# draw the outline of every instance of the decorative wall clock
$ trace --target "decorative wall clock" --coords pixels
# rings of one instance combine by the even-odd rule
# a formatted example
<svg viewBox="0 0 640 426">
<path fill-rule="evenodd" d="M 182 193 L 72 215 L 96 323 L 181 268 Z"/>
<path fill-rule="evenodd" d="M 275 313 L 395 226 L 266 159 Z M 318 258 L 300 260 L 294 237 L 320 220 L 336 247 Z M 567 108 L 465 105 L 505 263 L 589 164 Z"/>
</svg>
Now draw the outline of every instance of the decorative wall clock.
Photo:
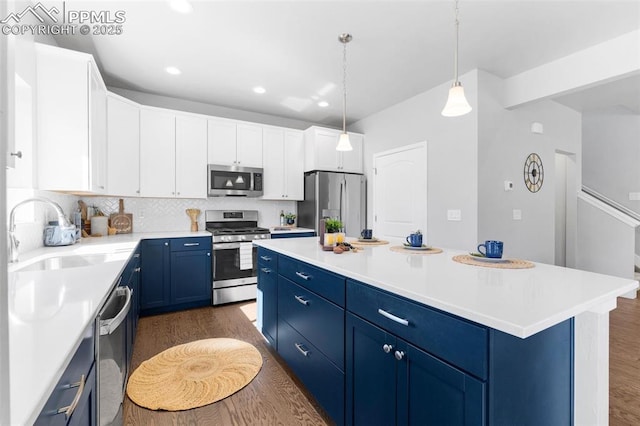
<svg viewBox="0 0 640 426">
<path fill-rule="evenodd" d="M 524 180 L 527 187 L 530 192 L 534 193 L 538 192 L 541 188 L 543 184 L 544 176 L 544 170 L 543 165 L 541 159 L 537 153 L 531 153 L 526 159 L 524 165 Z"/>
</svg>

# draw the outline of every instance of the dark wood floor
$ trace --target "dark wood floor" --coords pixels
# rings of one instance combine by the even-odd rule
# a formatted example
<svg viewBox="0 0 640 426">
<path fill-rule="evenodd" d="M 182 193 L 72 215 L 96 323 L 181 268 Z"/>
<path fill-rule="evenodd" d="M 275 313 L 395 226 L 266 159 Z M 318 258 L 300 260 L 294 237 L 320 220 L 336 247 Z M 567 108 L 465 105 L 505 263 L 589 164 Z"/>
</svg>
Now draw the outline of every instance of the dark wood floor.
<svg viewBox="0 0 640 426">
<path fill-rule="evenodd" d="M 287 425 L 323 425 L 331 422 L 300 384 L 274 354 L 255 328 L 256 308 L 255 301 L 216 307 L 209 307 L 162 315 L 141 318 L 136 339 L 133 360 L 134 369 L 144 360 L 174 345 L 211 337 L 232 337 L 246 341 L 256 346 L 263 356 L 264 364 L 260 373 L 247 387 L 222 401 L 200 408 L 179 412 L 157 412 L 138 407 L 126 398 L 124 404 L 124 425 Z M 640 299 L 631 299 L 618 298 L 618 308 L 610 314 L 610 426 L 640 425 Z"/>
<path fill-rule="evenodd" d="M 207 406 L 180 412 L 154 411 L 139 407 L 126 398 L 124 402 L 124 425 L 329 425 L 330 420 L 320 409 L 302 386 L 276 357 L 255 327 L 256 302 L 245 302 L 216 307 L 209 307 L 141 318 L 139 323 L 131 368 L 136 369 L 141 362 L 172 346 L 200 339 L 216 337 L 232 337 L 251 343 L 259 350 L 263 357 L 263 366 L 257 377 L 247 386 L 226 399 Z"/>
<path fill-rule="evenodd" d="M 609 417 L 611 426 L 640 425 L 640 299 L 632 299 L 618 298 L 618 306 L 610 315 L 610 404 Z"/>
</svg>

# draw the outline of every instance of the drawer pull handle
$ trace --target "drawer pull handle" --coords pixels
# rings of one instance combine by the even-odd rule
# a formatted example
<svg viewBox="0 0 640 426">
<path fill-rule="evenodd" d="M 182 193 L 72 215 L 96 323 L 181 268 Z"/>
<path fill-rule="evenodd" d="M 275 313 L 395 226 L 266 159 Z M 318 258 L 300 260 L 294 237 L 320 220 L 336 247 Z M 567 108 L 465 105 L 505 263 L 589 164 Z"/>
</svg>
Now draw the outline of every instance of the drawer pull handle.
<svg viewBox="0 0 640 426">
<path fill-rule="evenodd" d="M 388 344 L 384 344 L 383 347 L 383 351 L 388 354 L 389 353 L 393 350 L 393 346 Z"/>
<path fill-rule="evenodd" d="M 261 271 L 267 274 L 269 274 L 273 271 L 269 268 L 261 268 Z"/>
<path fill-rule="evenodd" d="M 407 326 L 409 325 L 409 321 L 405 319 L 396 316 L 382 309 L 378 309 L 378 313 L 389 319 L 402 325 Z"/>
<path fill-rule="evenodd" d="M 303 356 L 308 357 L 308 355 L 310 351 L 304 349 L 302 344 L 298 343 L 295 343 L 295 346 L 296 348 Z"/>
<path fill-rule="evenodd" d="M 301 272 L 296 272 L 296 275 L 304 279 L 304 280 L 308 280 L 311 279 L 311 276 L 303 273 Z"/>
<path fill-rule="evenodd" d="M 404 358 L 405 354 L 405 352 L 403 351 L 395 351 L 394 355 L 397 360 L 400 361 Z"/>
<path fill-rule="evenodd" d="M 201 244 L 199 243 L 184 243 L 183 246 L 185 247 L 198 246 Z"/>
<path fill-rule="evenodd" d="M 309 301 L 304 299 L 300 296 L 296 295 L 294 295 L 295 299 L 300 303 L 306 306 L 310 305 L 309 304 Z"/>
<path fill-rule="evenodd" d="M 69 419 L 75 410 L 79 402 L 81 397 L 84 390 L 85 382 L 85 377 L 84 373 L 81 377 L 79 382 L 73 383 L 68 385 L 67 388 L 72 388 L 77 387 L 78 389 L 74 398 L 70 405 L 65 407 L 60 408 L 57 410 L 57 414 L 65 413 L 65 420 Z"/>
<path fill-rule="evenodd" d="M 272 259 L 271 257 L 267 256 L 260 256 L 261 259 L 265 261 L 271 261 Z"/>
</svg>

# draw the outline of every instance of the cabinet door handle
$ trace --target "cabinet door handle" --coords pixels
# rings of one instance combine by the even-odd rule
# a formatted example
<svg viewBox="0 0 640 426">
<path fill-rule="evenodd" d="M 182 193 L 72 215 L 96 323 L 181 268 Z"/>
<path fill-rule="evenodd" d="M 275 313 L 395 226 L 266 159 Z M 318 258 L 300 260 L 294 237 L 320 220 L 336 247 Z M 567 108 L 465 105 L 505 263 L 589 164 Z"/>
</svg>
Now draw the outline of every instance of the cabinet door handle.
<svg viewBox="0 0 640 426">
<path fill-rule="evenodd" d="M 294 295 L 295 299 L 300 303 L 306 306 L 310 305 L 309 304 L 309 301 L 304 299 L 303 297 L 296 295 Z"/>
<path fill-rule="evenodd" d="M 137 252 L 135 255 L 134 253 L 134 258 L 139 258 L 140 256 L 139 252 L 138 254 Z"/>
<path fill-rule="evenodd" d="M 311 276 L 308 275 L 301 272 L 296 272 L 296 275 L 304 279 L 305 280 L 307 280 L 311 279 Z"/>
<path fill-rule="evenodd" d="M 394 355 L 397 360 L 400 361 L 405 357 L 405 352 L 403 351 L 395 351 Z"/>
<path fill-rule="evenodd" d="M 140 272 L 141 271 L 141 267 L 138 267 L 134 269 L 134 272 Z"/>
<path fill-rule="evenodd" d="M 267 268 L 261 268 L 261 271 L 267 274 L 269 274 L 273 271 L 271 269 Z"/>
<path fill-rule="evenodd" d="M 201 244 L 199 243 L 184 243 L 183 246 L 185 247 L 198 246 Z"/>
<path fill-rule="evenodd" d="M 383 350 L 385 353 L 389 353 L 393 350 L 393 346 L 388 344 L 384 344 L 383 346 Z"/>
<path fill-rule="evenodd" d="M 167 242 L 165 242 L 164 245 L 167 246 L 170 244 Z"/>
<path fill-rule="evenodd" d="M 297 349 L 303 356 L 308 357 L 308 355 L 310 351 L 304 349 L 302 344 L 298 343 L 295 343 L 295 346 Z"/>
<path fill-rule="evenodd" d="M 260 256 L 261 259 L 265 261 L 271 261 L 272 259 L 271 257 L 267 256 Z"/>
<path fill-rule="evenodd" d="M 65 420 L 68 420 L 70 418 L 77 406 L 84 390 L 85 382 L 85 377 L 84 373 L 81 377 L 79 382 L 74 383 L 67 385 L 67 388 L 72 388 L 77 387 L 78 389 L 74 398 L 70 405 L 65 407 L 60 408 L 57 410 L 57 414 L 65 413 Z"/>
<path fill-rule="evenodd" d="M 22 153 L 21 151 L 16 151 L 18 152 L 11 152 L 10 155 L 13 156 L 18 157 L 16 158 L 22 159 L 23 154 Z"/>
<path fill-rule="evenodd" d="M 389 319 L 402 325 L 407 326 L 409 325 L 409 321 L 407 320 L 394 315 L 382 309 L 378 309 L 378 313 Z"/>
</svg>

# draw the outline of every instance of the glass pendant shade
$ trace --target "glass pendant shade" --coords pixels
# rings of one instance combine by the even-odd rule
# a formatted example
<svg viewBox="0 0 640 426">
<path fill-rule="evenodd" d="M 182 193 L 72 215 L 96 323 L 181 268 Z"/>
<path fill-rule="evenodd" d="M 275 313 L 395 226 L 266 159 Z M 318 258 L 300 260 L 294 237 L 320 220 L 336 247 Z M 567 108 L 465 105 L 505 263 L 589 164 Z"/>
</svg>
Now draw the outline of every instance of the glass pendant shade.
<svg viewBox="0 0 640 426">
<path fill-rule="evenodd" d="M 441 114 L 446 117 L 455 117 L 463 115 L 469 113 L 472 109 L 465 97 L 464 90 L 460 82 L 457 82 L 450 88 L 447 102 Z"/>
<path fill-rule="evenodd" d="M 341 133 L 336 148 L 337 151 L 352 151 L 353 149 L 352 145 L 351 145 L 349 137 L 347 133 Z"/>
</svg>

